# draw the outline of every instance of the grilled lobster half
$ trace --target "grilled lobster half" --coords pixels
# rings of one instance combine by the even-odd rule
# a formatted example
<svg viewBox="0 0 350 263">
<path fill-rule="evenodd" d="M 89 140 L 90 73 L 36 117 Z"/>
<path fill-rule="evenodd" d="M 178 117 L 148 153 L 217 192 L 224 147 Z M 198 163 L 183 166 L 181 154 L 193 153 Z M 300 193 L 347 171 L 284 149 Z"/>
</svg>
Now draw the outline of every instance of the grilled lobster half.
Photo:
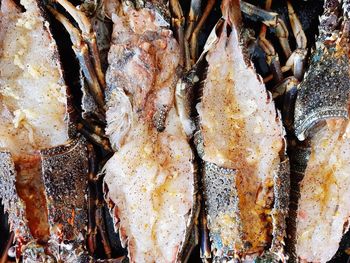
<svg viewBox="0 0 350 263">
<path fill-rule="evenodd" d="M 17 4 L 11 0 L 1 0 L 0 23 L 0 140 L 0 197 L 9 216 L 9 222 L 14 235 L 17 259 L 22 258 L 23 262 L 85 262 L 89 257 L 85 249 L 85 239 L 88 213 L 86 196 L 89 167 L 87 143 L 75 130 L 69 91 L 64 81 L 56 44 L 50 32 L 50 28 L 45 9 L 38 0 L 24 0 Z"/>
<path fill-rule="evenodd" d="M 202 95 L 196 107 L 198 114 L 198 131 L 195 138 L 198 152 L 204 163 L 202 171 L 207 220 L 211 242 L 212 254 L 215 262 L 222 262 L 226 260 L 240 259 L 244 261 L 254 260 L 258 257 L 277 261 L 284 258 L 283 250 L 285 231 L 285 219 L 288 210 L 289 194 L 289 165 L 285 153 L 284 131 L 280 117 L 276 110 L 270 93 L 266 89 L 248 57 L 244 39 L 245 32 L 242 27 L 240 5 L 239 1 L 224 0 L 222 6 L 223 20 L 219 21 L 208 40 L 203 57 L 206 71 L 202 89 Z"/>
<path fill-rule="evenodd" d="M 120 235 L 123 246 L 127 246 L 130 262 L 174 262 L 186 260 L 192 247 L 190 240 L 197 212 L 196 177 L 193 152 L 175 106 L 175 87 L 182 71 L 183 52 L 181 46 L 170 29 L 171 14 L 180 13 L 177 1 L 105 1 L 97 12 L 112 20 L 113 25 L 105 78 L 96 64 L 100 64 L 99 52 L 95 52 L 96 40 L 92 27 L 91 18 L 66 0 L 56 0 L 79 24 L 79 29 L 75 28 L 65 16 L 53 9 L 51 11 L 70 33 L 74 48 L 90 86 L 91 94 L 99 97 L 97 105 L 106 110 L 106 133 L 115 152 L 105 165 L 104 189 L 116 230 Z"/>
<path fill-rule="evenodd" d="M 350 160 L 349 155 L 350 147 L 349 102 L 350 88 L 349 65 L 350 1 L 341 1 L 325 0 L 324 5 L 324 13 L 320 18 L 319 35 L 316 40 L 316 47 L 311 56 L 310 65 L 303 80 L 298 87 L 298 93 L 295 105 L 295 135 L 304 142 L 296 144 L 292 153 L 292 176 L 293 186 L 290 219 L 295 221 L 289 227 L 291 261 L 314 262 L 328 262 L 336 252 L 342 237 L 349 225 L 350 208 L 349 204 L 350 182 Z"/>
</svg>

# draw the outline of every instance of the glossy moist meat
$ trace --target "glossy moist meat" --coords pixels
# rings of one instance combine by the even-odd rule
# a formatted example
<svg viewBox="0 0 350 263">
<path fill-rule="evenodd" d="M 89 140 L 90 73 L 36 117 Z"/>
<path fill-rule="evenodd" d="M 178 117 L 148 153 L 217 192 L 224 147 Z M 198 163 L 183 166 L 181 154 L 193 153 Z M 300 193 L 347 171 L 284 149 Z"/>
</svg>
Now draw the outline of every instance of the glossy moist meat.
<svg viewBox="0 0 350 263">
<path fill-rule="evenodd" d="M 9 176 L 13 178 L 3 178 L 2 191 L 12 189 L 10 199 L 15 203 L 9 203 L 7 209 L 15 213 L 15 207 L 20 207 L 26 211 L 26 215 L 21 211 L 22 218 L 12 220 L 22 220 L 22 224 L 28 224 L 31 233 L 21 233 L 23 238 L 31 235 L 40 242 L 47 242 L 49 237 L 48 215 L 47 210 L 42 208 L 47 207 L 44 184 L 42 177 L 42 160 L 39 150 L 63 144 L 68 140 L 68 122 L 66 114 L 66 87 L 63 83 L 62 76 L 62 71 L 58 62 L 56 46 L 48 30 L 48 24 L 42 16 L 37 2 L 29 0 L 24 0 L 20 2 L 25 11 L 21 11 L 11 0 L 1 0 L 0 17 L 0 147 L 11 160 L 3 160 L 3 168 L 0 172 L 2 176 Z M 11 227 L 20 227 L 15 222 Z M 17 235 L 21 229 L 15 229 Z M 4 169 L 16 169 L 8 171 Z M 20 198 L 15 197 L 16 193 Z"/>
<path fill-rule="evenodd" d="M 326 262 L 330 260 L 336 252 L 343 234 L 348 228 L 348 223 L 350 212 L 350 175 L 350 128 L 349 121 L 340 120 L 336 121 L 329 120 L 326 125 L 314 135 L 311 141 L 311 154 L 305 172 L 304 178 L 301 184 L 299 205 L 297 217 L 296 238 L 296 252 L 299 258 L 308 262 Z"/>
<path fill-rule="evenodd" d="M 63 82 L 60 67 L 57 63 L 57 52 L 55 44 L 48 30 L 48 25 L 43 18 L 36 2 L 30 0 L 20 1 L 26 10 L 21 13 L 11 0 L 1 0 L 0 26 L 0 120 L 1 124 L 0 133 L 0 147 L 8 149 L 13 155 L 18 156 L 23 153 L 29 153 L 36 150 L 65 143 L 68 138 L 68 126 L 66 112 L 66 87 Z"/>
<path fill-rule="evenodd" d="M 174 106 L 174 91 L 179 63 L 179 47 L 170 30 L 167 29 L 168 25 L 157 11 L 146 8 L 136 11 L 128 7 L 122 15 L 112 14 L 114 24 L 112 43 L 108 56 L 109 64 L 106 77 L 108 89 L 107 94 L 107 133 L 116 152 L 105 166 L 105 182 L 108 189 L 107 199 L 113 203 L 113 213 L 123 244 L 128 246 L 129 256 L 132 262 L 175 262 L 185 240 L 192 207 L 194 202 L 194 168 L 192 164 L 192 152 Z"/>
<path fill-rule="evenodd" d="M 260 253 L 271 244 L 272 226 L 271 210 L 273 205 L 274 195 L 274 176 L 278 177 L 280 160 L 279 154 L 283 148 L 283 129 L 272 100 L 260 78 L 256 73 L 250 61 L 246 60 L 236 29 L 232 28 L 232 33 L 222 32 L 217 42 L 209 51 L 206 57 L 208 64 L 207 76 L 205 80 L 201 100 L 197 107 L 200 119 L 200 129 L 203 142 L 203 160 L 222 168 L 234 170 L 236 172 L 226 175 L 233 177 L 227 181 L 235 184 L 230 186 L 237 191 L 234 203 L 239 203 L 234 213 L 223 213 L 218 209 L 217 215 L 209 215 L 209 227 L 213 238 L 218 232 L 223 242 L 213 242 L 238 253 L 253 254 Z M 215 190 L 209 188 L 208 193 Z"/>
</svg>

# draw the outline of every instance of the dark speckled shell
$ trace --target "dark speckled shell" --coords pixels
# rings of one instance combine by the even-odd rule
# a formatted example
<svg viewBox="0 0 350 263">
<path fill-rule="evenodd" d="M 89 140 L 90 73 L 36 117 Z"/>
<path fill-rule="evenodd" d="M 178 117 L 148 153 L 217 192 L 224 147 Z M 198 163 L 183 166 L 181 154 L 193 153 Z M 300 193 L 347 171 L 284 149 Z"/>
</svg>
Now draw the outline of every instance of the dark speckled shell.
<svg viewBox="0 0 350 263">
<path fill-rule="evenodd" d="M 304 140 L 312 128 L 320 121 L 329 118 L 348 118 L 349 96 L 350 91 L 349 60 L 346 49 L 336 51 L 336 44 L 328 45 L 320 44 L 312 55 L 310 68 L 299 88 L 295 108 L 295 133 L 299 140 Z M 339 46 L 337 49 L 341 49 Z"/>
<path fill-rule="evenodd" d="M 80 137 L 64 145 L 40 151 L 42 162 L 42 174 L 48 206 L 48 213 L 51 237 L 48 246 L 50 252 L 53 255 L 62 259 L 66 262 L 86 262 L 83 258 L 90 258 L 86 255 L 85 248 L 85 235 L 87 223 L 87 202 L 86 198 L 87 190 L 87 184 L 88 166 L 86 142 L 84 138 Z M 15 231 L 17 237 L 23 239 L 25 243 L 32 241 L 33 239 L 28 228 L 25 212 L 25 205 L 18 196 L 16 190 L 16 170 L 10 153 L 6 152 L 0 152 L 0 195 L 6 211 L 9 215 L 9 221 L 11 225 L 11 230 Z M 23 256 L 26 262 L 43 262 L 45 255 L 42 248 L 33 243 L 25 249 Z M 81 257 L 83 261 L 79 261 Z"/>
<path fill-rule="evenodd" d="M 239 208 L 239 203 L 235 180 L 235 176 L 236 172 L 234 170 L 221 168 L 214 164 L 205 162 L 203 170 L 203 185 L 206 204 L 208 223 L 208 227 L 210 231 L 210 238 L 212 241 L 212 250 L 222 251 L 225 256 L 234 257 L 234 249 L 233 247 L 222 244 L 222 238 L 220 229 L 211 229 L 211 222 L 217 220 L 216 218 L 222 214 L 233 214 L 235 222 L 237 223 L 237 232 L 239 232 L 239 239 L 233 241 L 241 247 L 243 243 L 242 234 L 243 236 Z"/>
<path fill-rule="evenodd" d="M 86 201 L 88 165 L 86 141 L 81 137 L 65 145 L 41 151 L 42 157 L 42 173 L 48 202 L 49 222 L 51 229 L 57 224 L 61 224 L 63 233 L 64 240 L 71 240 L 76 239 L 79 233 L 83 233 L 87 223 L 87 205 Z"/>
<path fill-rule="evenodd" d="M 74 123 L 77 117 L 73 107 L 72 100 L 69 89 L 66 88 L 67 100 L 66 116 L 69 127 L 68 136 L 72 138 L 67 144 L 40 151 L 41 161 L 41 176 L 43 180 L 45 188 L 45 196 L 47 200 L 48 207 L 42 209 L 47 209 L 49 218 L 50 234 L 51 235 L 46 252 L 34 241 L 27 224 L 24 202 L 19 197 L 16 190 L 16 175 L 17 175 L 11 154 L 4 149 L 0 150 L 0 198 L 4 206 L 5 210 L 9 215 L 9 222 L 16 235 L 17 245 L 19 240 L 23 241 L 23 262 L 46 262 L 49 257 L 53 257 L 64 262 L 87 262 L 90 258 L 85 251 L 85 234 L 87 223 L 87 186 L 88 166 L 86 142 L 84 138 L 77 136 Z M 53 55 L 52 59 L 57 62 L 58 68 L 61 74 L 60 82 L 64 85 L 63 72 L 56 44 L 52 36 L 49 21 L 44 1 L 36 1 L 40 14 L 43 18 L 43 28 L 49 35 L 53 50 Z"/>
<path fill-rule="evenodd" d="M 203 173 L 204 196 L 205 196 L 209 227 L 210 229 L 210 221 L 215 219 L 220 213 L 230 213 L 232 212 L 236 215 L 237 229 L 241 232 L 241 221 L 239 209 L 239 201 L 236 187 L 235 186 L 235 171 L 222 168 L 210 163 L 205 163 Z M 287 159 L 280 163 L 279 172 L 274 177 L 274 205 L 272 213 L 273 225 L 273 238 L 270 250 L 272 254 L 279 255 L 283 254 L 284 248 L 284 239 L 286 236 L 286 222 L 285 220 L 288 214 L 289 196 L 290 181 L 289 174 L 289 160 Z M 223 246 L 222 247 L 220 233 L 211 230 L 210 233 L 213 248 L 222 250 L 225 256 L 233 256 L 234 254 L 233 248 Z M 244 244 L 243 233 L 241 235 L 240 240 L 234 240 L 239 244 Z"/>
<path fill-rule="evenodd" d="M 5 211 L 8 213 L 11 231 L 15 231 L 16 235 L 23 237 L 26 241 L 27 240 L 33 239 L 27 226 L 27 222 L 25 214 L 25 209 L 24 205 L 19 197 L 18 197 L 15 184 L 16 180 L 16 173 L 14 163 L 11 154 L 8 152 L 0 152 L 0 198 L 4 207 Z"/>
<path fill-rule="evenodd" d="M 208 222 L 208 227 L 210 231 L 210 238 L 212 242 L 212 249 L 214 252 L 220 250 L 223 252 L 223 256 L 214 256 L 214 262 L 220 262 L 225 259 L 233 259 L 235 252 L 233 247 L 225 246 L 221 243 L 222 238 L 220 232 L 216 230 L 210 229 L 211 221 L 216 219 L 221 214 L 234 214 L 238 232 L 240 236 L 235 240 L 236 244 L 240 244 L 244 248 L 244 242 L 242 228 L 242 223 L 239 208 L 239 199 L 236 186 L 235 177 L 236 171 L 231 169 L 226 169 L 205 161 L 202 169 L 203 183 L 203 189 L 206 207 Z M 273 179 L 274 204 L 272 212 L 273 228 L 272 234 L 273 238 L 270 249 L 264 252 L 263 256 L 256 259 L 260 262 L 279 262 L 281 255 L 283 258 L 286 233 L 286 218 L 288 214 L 289 208 L 290 174 L 290 166 L 289 159 L 285 158 L 280 164 L 278 170 Z M 195 133 L 195 142 L 198 154 L 201 156 L 204 154 L 203 149 L 203 143 L 200 132 Z"/>
<path fill-rule="evenodd" d="M 300 184 L 303 178 L 310 154 L 310 149 L 307 141 L 300 143 L 296 139 L 292 138 L 288 141 L 291 146 L 289 149 L 290 163 L 291 164 L 290 171 L 290 196 L 289 211 L 289 215 L 287 219 L 287 228 L 286 249 L 289 258 L 289 262 L 297 262 L 297 258 L 295 249 L 296 241 L 296 222 L 298 206 L 300 195 Z"/>
<path fill-rule="evenodd" d="M 271 247 L 270 251 L 277 254 L 279 253 L 283 253 L 284 247 L 284 239 L 286 236 L 286 218 L 288 214 L 289 197 L 290 183 L 290 166 L 289 159 L 286 159 L 280 163 L 278 173 L 274 177 L 274 205 L 272 213 L 273 225 L 273 238 Z"/>
</svg>

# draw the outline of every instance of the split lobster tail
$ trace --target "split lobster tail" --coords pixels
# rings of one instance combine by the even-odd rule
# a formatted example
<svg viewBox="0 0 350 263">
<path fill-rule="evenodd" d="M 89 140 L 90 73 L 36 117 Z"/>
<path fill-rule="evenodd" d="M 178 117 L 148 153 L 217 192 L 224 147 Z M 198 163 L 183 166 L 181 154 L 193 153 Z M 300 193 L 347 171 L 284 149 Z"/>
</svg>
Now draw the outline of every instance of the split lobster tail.
<svg viewBox="0 0 350 263">
<path fill-rule="evenodd" d="M 52 36 L 46 10 L 41 1 L 27 0 L 20 1 L 21 8 L 13 0 L 2 0 L 0 12 L 0 44 L 2 49 L 0 55 L 0 146 L 0 198 L 9 216 L 10 229 L 14 234 L 16 257 L 24 262 L 46 262 L 50 260 L 68 262 L 81 262 L 89 258 L 85 246 L 85 239 L 87 220 L 87 202 L 86 198 L 88 166 L 86 140 L 76 133 L 70 93 L 65 83 L 56 44 Z"/>
<path fill-rule="evenodd" d="M 349 175 L 350 167 L 350 141 L 349 106 L 350 84 L 350 65 L 349 54 L 350 48 L 348 39 L 350 0 L 338 1 L 326 0 L 324 4 L 324 13 L 320 18 L 319 35 L 316 42 L 316 48 L 311 55 L 310 66 L 302 82 L 299 86 L 295 108 L 295 133 L 299 140 L 306 141 L 302 143 L 296 143 L 293 152 L 297 153 L 293 158 L 292 169 L 295 176 L 292 178 L 293 184 L 299 193 L 294 193 L 294 199 L 291 206 L 295 210 L 290 212 L 297 217 L 289 230 L 292 238 L 289 243 L 292 252 L 291 257 L 293 261 L 318 262 L 328 262 L 336 252 L 343 234 L 347 231 L 349 224 L 350 205 L 349 207 L 350 179 Z"/>
<path fill-rule="evenodd" d="M 270 93 L 266 89 L 260 76 L 258 76 L 250 59 L 244 42 L 239 1 L 226 1 L 221 2 L 225 23 L 218 23 L 213 30 L 205 47 L 199 63 L 207 63 L 207 68 L 205 76 L 200 101 L 196 106 L 198 114 L 195 142 L 198 154 L 204 162 L 202 176 L 209 235 L 211 242 L 212 257 L 215 262 L 238 259 L 243 260 L 284 260 L 284 242 L 286 226 L 285 220 L 288 211 L 289 195 L 289 164 L 285 149 L 284 131 L 280 116 L 275 107 Z"/>
</svg>

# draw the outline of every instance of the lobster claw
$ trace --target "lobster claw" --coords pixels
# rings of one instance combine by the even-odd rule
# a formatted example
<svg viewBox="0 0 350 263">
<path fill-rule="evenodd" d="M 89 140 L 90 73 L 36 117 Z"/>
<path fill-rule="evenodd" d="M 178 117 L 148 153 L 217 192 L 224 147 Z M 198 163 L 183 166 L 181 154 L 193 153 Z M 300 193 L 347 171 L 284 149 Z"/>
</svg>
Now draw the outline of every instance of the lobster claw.
<svg viewBox="0 0 350 263">
<path fill-rule="evenodd" d="M 9 217 L 11 228 L 15 233 L 17 257 L 23 256 L 24 262 L 46 262 L 50 257 L 56 261 L 71 262 L 81 262 L 84 258 L 89 257 L 85 248 L 85 239 L 87 219 L 87 183 L 88 165 L 86 141 L 81 136 L 63 145 L 43 150 L 25 164 L 16 162 L 10 152 L 0 152 L 0 195 Z M 31 200 L 32 191 L 39 191 L 35 194 L 45 200 Z M 26 175 L 25 184 L 18 179 L 17 174 Z M 41 184 L 41 186 L 32 190 L 31 180 L 35 181 L 36 185 Z M 40 205 L 33 204 L 33 202 L 40 203 Z M 27 211 L 32 208 L 35 211 Z"/>
</svg>

